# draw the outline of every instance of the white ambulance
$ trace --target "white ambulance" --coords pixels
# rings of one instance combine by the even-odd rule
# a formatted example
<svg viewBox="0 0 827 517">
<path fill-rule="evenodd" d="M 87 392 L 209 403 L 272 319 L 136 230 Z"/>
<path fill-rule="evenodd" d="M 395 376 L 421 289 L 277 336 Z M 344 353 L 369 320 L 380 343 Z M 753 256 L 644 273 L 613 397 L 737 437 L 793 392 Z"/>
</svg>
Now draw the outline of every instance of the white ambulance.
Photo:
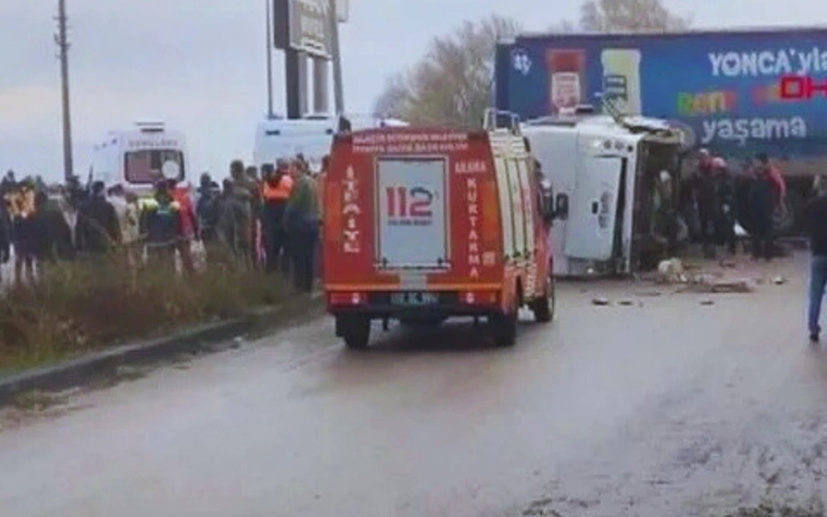
<svg viewBox="0 0 827 517">
<path fill-rule="evenodd" d="M 94 147 L 91 175 L 94 181 L 102 181 L 108 186 L 120 183 L 126 188 L 142 195 L 151 192 L 155 183 L 160 179 L 176 179 L 181 182 L 187 179 L 189 162 L 185 138 L 182 132 L 166 129 L 164 122 L 137 122 L 134 129 L 112 131 Z"/>
<path fill-rule="evenodd" d="M 522 133 L 529 141 L 532 154 L 540 162 L 544 174 L 553 186 L 558 214 L 554 230 L 553 252 L 555 277 L 579 277 L 597 275 L 625 275 L 649 268 L 661 258 L 668 244 L 674 242 L 675 220 L 665 224 L 664 217 L 676 217 L 668 208 L 677 199 L 683 134 L 664 121 L 639 117 L 626 117 L 595 114 L 591 106 L 583 106 L 560 116 L 528 121 L 522 124 Z"/>
<path fill-rule="evenodd" d="M 258 167 L 268 163 L 273 164 L 278 158 L 291 158 L 300 153 L 304 155 L 314 170 L 318 170 L 323 156 L 330 154 L 333 137 L 339 129 L 340 118 L 327 114 L 312 114 L 300 119 L 273 118 L 260 122 L 257 127 L 253 155 L 254 165 Z M 390 119 L 368 116 L 346 116 L 353 131 L 381 127 L 405 127 L 408 123 L 395 119 Z"/>
</svg>

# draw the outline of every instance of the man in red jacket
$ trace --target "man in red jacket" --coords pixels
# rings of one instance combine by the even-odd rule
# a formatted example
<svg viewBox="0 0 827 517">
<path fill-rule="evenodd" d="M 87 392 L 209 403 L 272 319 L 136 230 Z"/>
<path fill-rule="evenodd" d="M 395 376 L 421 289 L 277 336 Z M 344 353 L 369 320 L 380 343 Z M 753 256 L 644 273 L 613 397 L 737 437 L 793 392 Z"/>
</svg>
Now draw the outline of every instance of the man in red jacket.
<svg viewBox="0 0 827 517">
<path fill-rule="evenodd" d="M 775 195 L 776 209 L 784 209 L 787 189 L 786 182 L 780 169 L 770 163 L 768 155 L 762 153 L 757 155 L 755 168 L 757 175 L 767 174 L 772 184 Z"/>
<path fill-rule="evenodd" d="M 178 241 L 178 250 L 180 254 L 184 271 L 188 274 L 194 274 L 195 268 L 192 252 L 192 241 L 199 239 L 200 231 L 193 203 L 189 194 L 190 186 L 186 181 L 178 184 L 172 179 L 169 184 L 169 189 L 172 195 L 173 200 L 177 202 L 180 206 L 180 237 Z"/>
<path fill-rule="evenodd" d="M 757 155 L 752 173 L 750 192 L 750 201 L 754 228 L 752 232 L 753 242 L 753 258 L 763 257 L 767 260 L 772 260 L 774 252 L 774 228 L 773 213 L 778 210 L 784 210 L 786 191 L 786 185 L 780 170 L 770 164 L 768 156 L 762 153 Z"/>
</svg>

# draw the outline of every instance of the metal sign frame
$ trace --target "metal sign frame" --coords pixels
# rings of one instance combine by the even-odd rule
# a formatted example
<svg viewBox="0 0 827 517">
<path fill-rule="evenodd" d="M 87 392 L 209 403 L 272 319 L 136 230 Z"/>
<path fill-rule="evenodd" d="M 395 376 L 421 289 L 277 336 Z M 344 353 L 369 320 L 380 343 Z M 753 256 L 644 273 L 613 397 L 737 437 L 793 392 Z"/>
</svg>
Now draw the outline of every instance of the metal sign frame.
<svg viewBox="0 0 827 517">
<path fill-rule="evenodd" d="M 333 3 L 329 0 L 273 0 L 274 4 L 273 14 L 274 18 L 274 44 L 277 49 L 285 50 L 290 49 L 301 52 L 313 57 L 328 60 L 332 60 L 334 47 L 333 34 L 333 24 L 338 22 L 338 16 L 331 8 Z"/>
</svg>

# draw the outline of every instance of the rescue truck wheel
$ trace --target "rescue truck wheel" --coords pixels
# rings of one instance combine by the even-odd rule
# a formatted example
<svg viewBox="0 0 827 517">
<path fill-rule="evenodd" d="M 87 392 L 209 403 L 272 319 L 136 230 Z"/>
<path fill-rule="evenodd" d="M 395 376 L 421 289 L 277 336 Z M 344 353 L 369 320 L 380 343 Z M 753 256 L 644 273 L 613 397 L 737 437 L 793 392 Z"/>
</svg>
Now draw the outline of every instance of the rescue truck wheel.
<svg viewBox="0 0 827 517">
<path fill-rule="evenodd" d="M 489 317 L 489 323 L 494 339 L 496 347 L 510 347 L 516 345 L 516 339 L 518 320 L 518 310 L 510 314 L 499 314 Z"/>
<path fill-rule="evenodd" d="M 547 285 L 546 294 L 544 297 L 536 299 L 532 303 L 531 309 L 534 314 L 536 322 L 547 323 L 552 321 L 555 315 L 556 299 L 555 282 L 553 278 L 550 278 Z"/>
<path fill-rule="evenodd" d="M 341 331 L 340 334 L 344 341 L 345 345 L 348 349 L 362 349 L 367 348 L 370 340 L 371 321 L 367 318 L 363 318 L 354 317 L 350 318 L 344 318 L 339 322 Z"/>
</svg>

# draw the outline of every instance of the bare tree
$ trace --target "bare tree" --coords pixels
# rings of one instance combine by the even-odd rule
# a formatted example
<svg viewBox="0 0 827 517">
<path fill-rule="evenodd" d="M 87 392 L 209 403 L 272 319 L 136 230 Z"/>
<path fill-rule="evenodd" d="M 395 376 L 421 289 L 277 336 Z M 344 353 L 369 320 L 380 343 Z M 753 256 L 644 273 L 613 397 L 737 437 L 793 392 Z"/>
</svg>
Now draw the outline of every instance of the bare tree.
<svg viewBox="0 0 827 517">
<path fill-rule="evenodd" d="M 399 74 L 389 79 L 385 89 L 377 100 L 374 111 L 377 115 L 398 117 L 413 123 L 427 123 L 471 126 L 480 125 L 485 108 L 492 104 L 495 48 L 497 41 L 515 36 L 520 30 L 520 26 L 516 21 L 495 15 L 476 23 L 466 22 L 454 33 L 449 36 L 434 38 L 424 59 L 411 70 Z"/>
<path fill-rule="evenodd" d="M 374 112 L 377 116 L 403 118 L 410 108 L 412 101 L 413 93 L 411 90 L 411 73 L 407 71 L 395 75 L 389 78 L 382 92 L 375 102 L 374 107 Z"/>
<path fill-rule="evenodd" d="M 677 15 L 672 13 L 658 0 L 587 0 L 581 7 L 580 27 L 583 31 L 605 33 L 630 32 L 668 32 L 688 29 L 691 24 L 691 18 Z"/>
<path fill-rule="evenodd" d="M 427 54 L 415 67 L 391 77 L 375 104 L 374 111 L 378 116 L 390 116 L 403 119 L 412 123 L 426 123 L 456 125 L 479 125 L 486 107 L 492 105 L 495 45 L 498 41 L 515 37 L 521 30 L 520 24 L 514 20 L 494 15 L 476 23 L 466 22 L 451 35 L 436 38 L 432 41 Z M 558 21 L 548 29 L 554 33 L 571 33 L 579 31 L 606 33 L 627 32 L 664 32 L 688 29 L 691 19 L 673 14 L 661 4 L 661 0 L 586 0 L 582 6 L 579 27 L 567 20 Z"/>
</svg>

